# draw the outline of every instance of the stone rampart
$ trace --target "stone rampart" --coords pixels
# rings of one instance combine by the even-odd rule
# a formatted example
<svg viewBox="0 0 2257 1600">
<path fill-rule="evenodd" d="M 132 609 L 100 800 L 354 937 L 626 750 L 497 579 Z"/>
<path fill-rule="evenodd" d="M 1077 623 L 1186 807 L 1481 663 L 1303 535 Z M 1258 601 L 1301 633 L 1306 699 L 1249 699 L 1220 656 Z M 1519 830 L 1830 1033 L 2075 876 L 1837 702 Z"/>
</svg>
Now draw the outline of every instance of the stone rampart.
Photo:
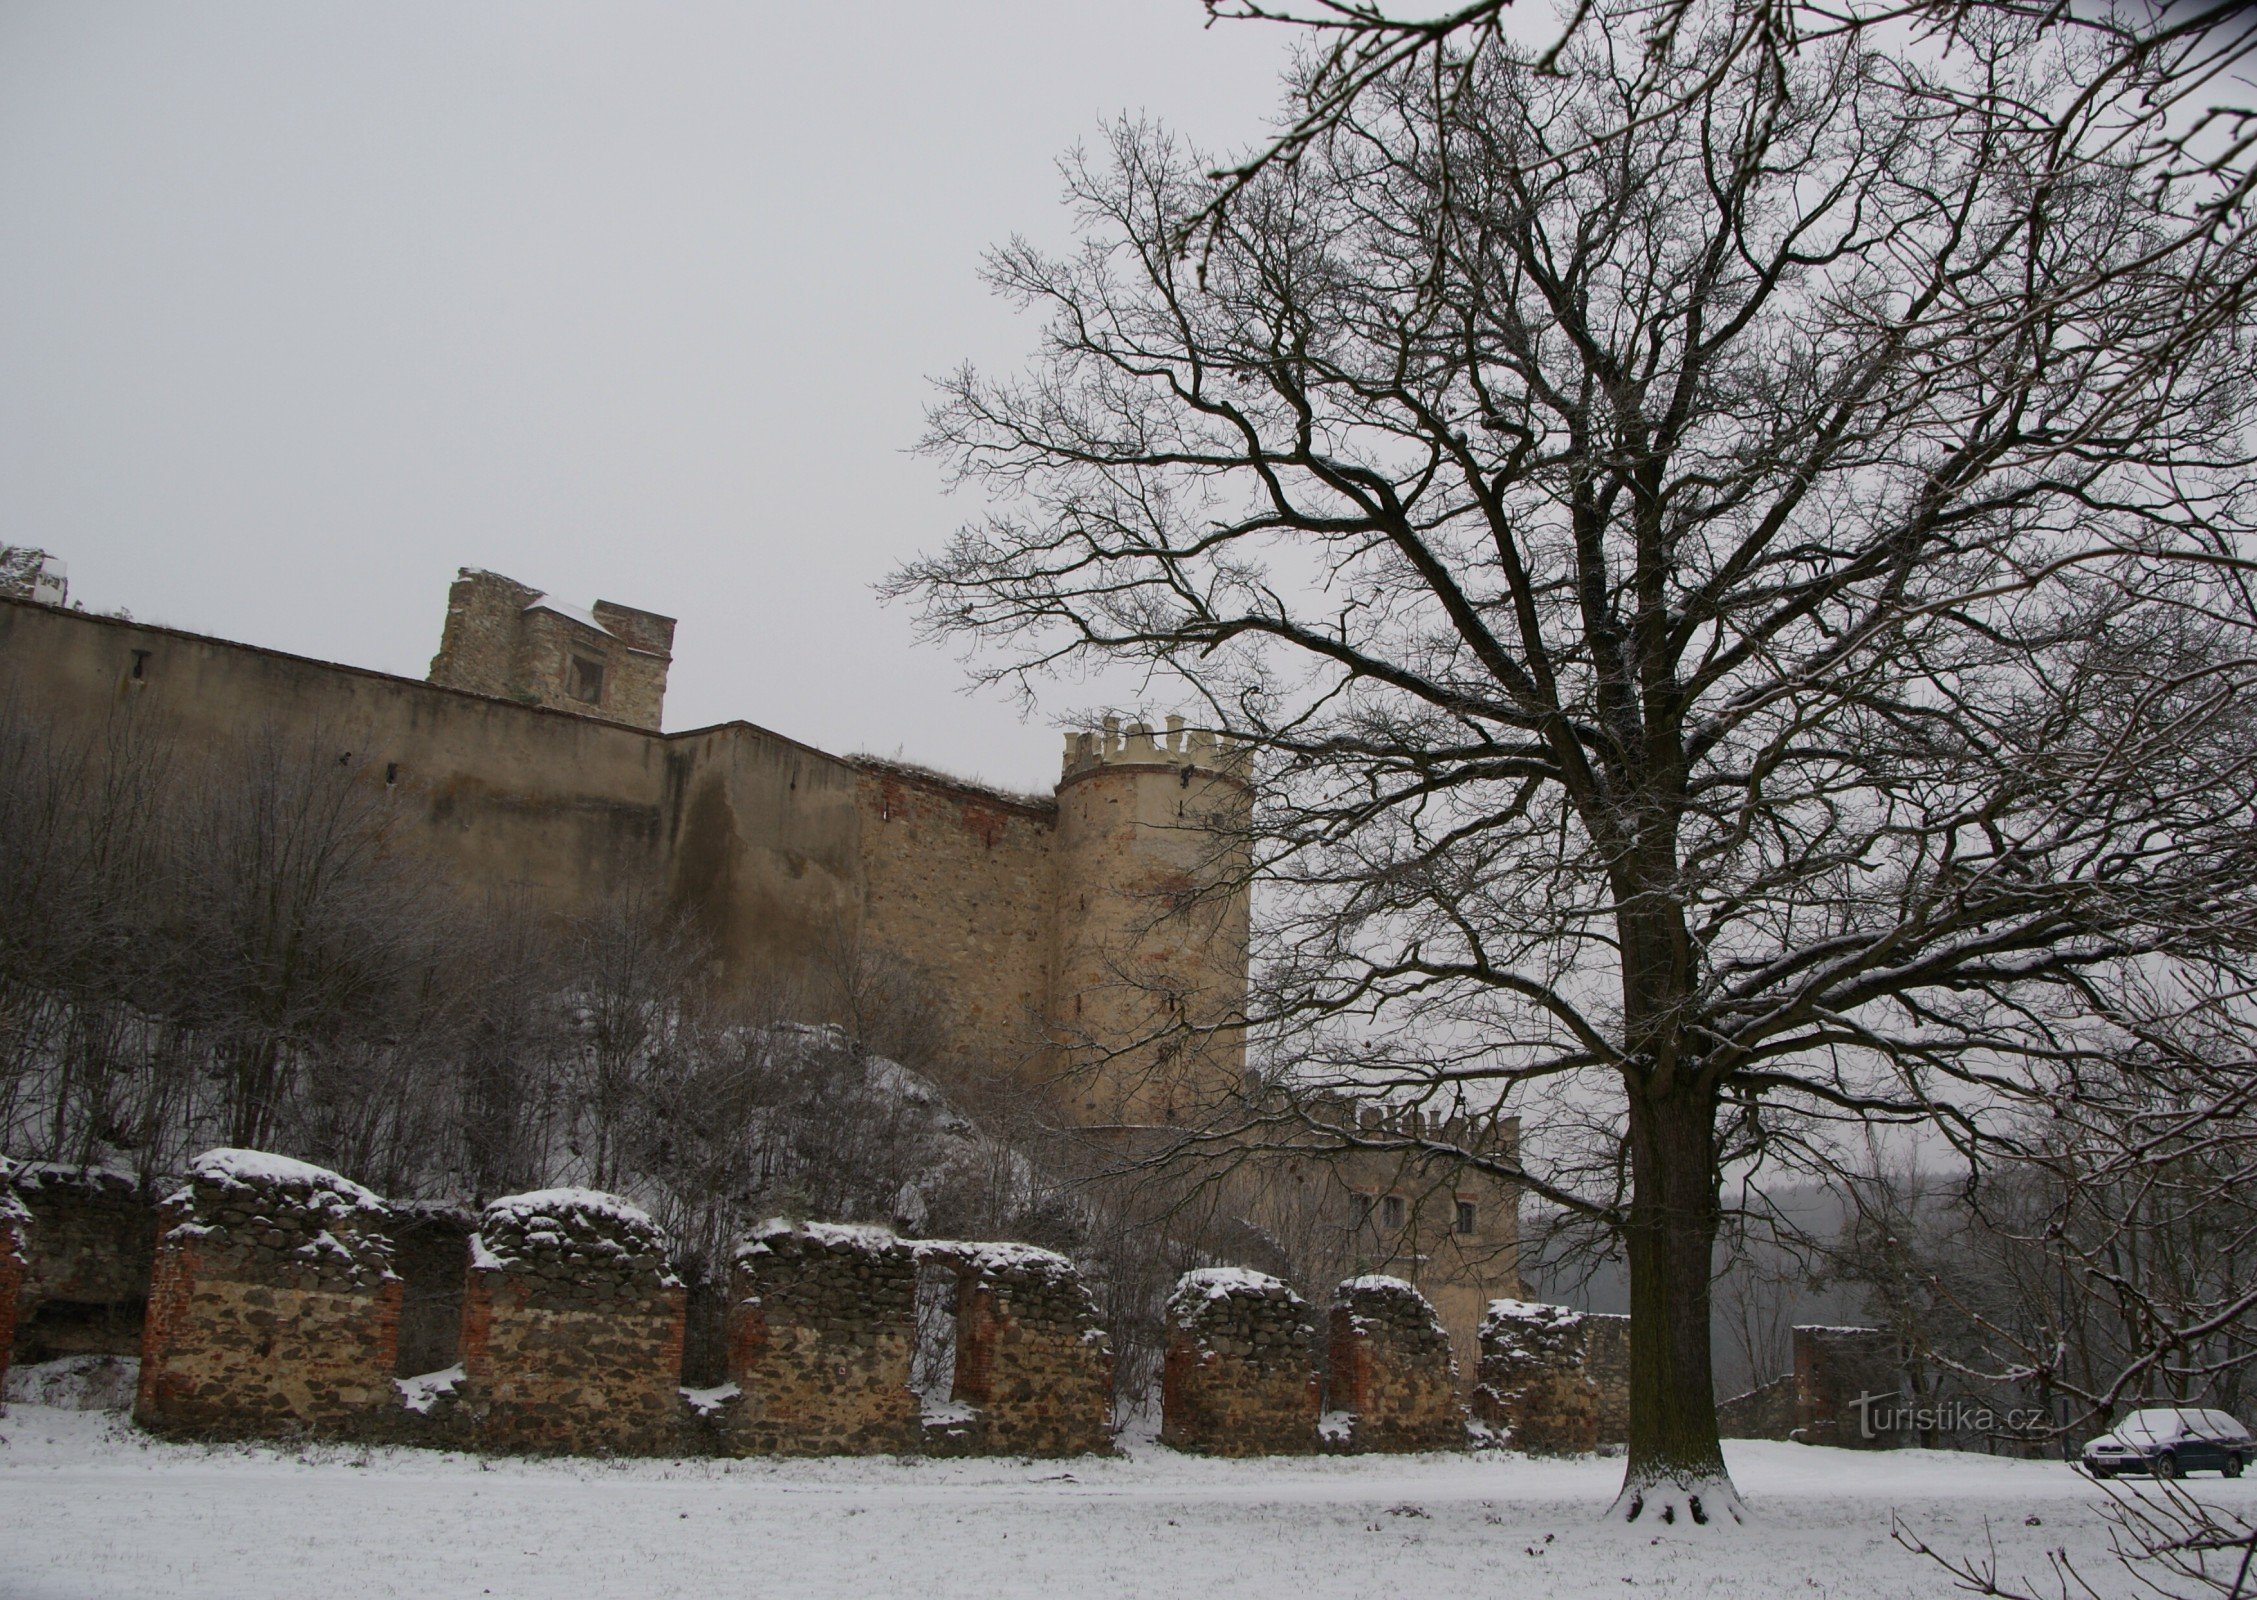
<svg viewBox="0 0 2257 1600">
<path fill-rule="evenodd" d="M 777 1221 L 750 1234 L 737 1249 L 729 1324 L 727 1377 L 737 1393 L 716 1395 L 716 1438 L 726 1454 L 864 1454 L 912 1451 L 919 1441 L 919 1406 L 909 1385 L 914 1334 L 917 1264 L 914 1248 L 882 1228 Z"/>
<path fill-rule="evenodd" d="M 1583 1313 L 1555 1305 L 1500 1298 L 1490 1304 L 1480 1326 L 1480 1367 L 1471 1403 L 1475 1419 L 1512 1448 L 1538 1453 L 1582 1453 L 1595 1449 L 1599 1436 L 1599 1388 L 1587 1369 L 1589 1319 Z"/>
<path fill-rule="evenodd" d="M 163 1206 L 134 1416 L 142 1425 L 161 1432 L 212 1437 L 251 1437 L 295 1433 L 348 1438 L 378 1433 L 391 1410 L 401 1283 L 392 1272 L 384 1204 L 361 1186 L 322 1168 L 258 1152 L 216 1149 L 193 1162 L 184 1185 Z"/>
<path fill-rule="evenodd" d="M 1280 1279 L 1242 1269 L 1214 1268 L 1185 1273 L 1167 1304 L 1161 1442 L 1175 1448 L 1222 1456 L 1305 1454 L 1316 1449 L 1320 1386 L 1311 1361 L 1314 1327 L 1308 1304 Z"/>
<path fill-rule="evenodd" d="M 580 1189 L 554 1189 L 502 1198 L 485 1207 L 472 1243 L 463 1300 L 459 1409 L 471 1436 L 485 1449 L 592 1454 L 667 1454 L 679 1449 L 684 1291 L 667 1264 L 667 1241 L 647 1215 L 615 1196 Z"/>
<path fill-rule="evenodd" d="M 951 1262 L 958 1272 L 957 1355 L 953 1398 L 977 1409 L 973 1446 L 987 1453 L 1050 1457 L 1110 1451 L 1113 1354 L 1089 1292 L 1070 1260 L 1051 1251 L 1017 1244 L 920 1244 L 921 1258 Z"/>
<path fill-rule="evenodd" d="M 1463 1448 L 1469 1439 L 1448 1335 L 1429 1302 L 1405 1280 L 1381 1275 L 1367 1275 L 1341 1283 L 1330 1313 L 1328 1394 L 1324 1436 L 1333 1447 L 1359 1452 L 1400 1452 Z"/>
</svg>

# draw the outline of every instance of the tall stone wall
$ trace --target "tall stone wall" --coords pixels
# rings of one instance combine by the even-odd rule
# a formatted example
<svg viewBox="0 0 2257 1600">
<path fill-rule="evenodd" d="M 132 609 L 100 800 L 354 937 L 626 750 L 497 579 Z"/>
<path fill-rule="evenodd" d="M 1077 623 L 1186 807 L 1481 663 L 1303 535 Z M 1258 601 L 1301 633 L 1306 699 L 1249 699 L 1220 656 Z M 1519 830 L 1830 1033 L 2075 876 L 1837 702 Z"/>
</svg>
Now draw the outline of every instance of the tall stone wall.
<svg viewBox="0 0 2257 1600">
<path fill-rule="evenodd" d="M 218 1149 L 195 1160 L 183 1188 L 164 1204 L 134 1416 L 155 1431 L 213 1437 L 267 1436 L 299 1432 L 349 1438 L 377 1433 L 393 1406 L 400 1283 L 391 1270 L 385 1206 L 364 1188 L 324 1169 L 258 1152 Z"/>
<path fill-rule="evenodd" d="M 1800 1425 L 1797 1379 L 1791 1373 L 1766 1382 L 1752 1390 L 1719 1403 L 1717 1413 L 1719 1434 L 1725 1438 L 1783 1440 L 1793 1438 Z"/>
<path fill-rule="evenodd" d="M 949 995 L 959 1029 L 980 1039 L 997 1064 L 1030 1085 L 1041 1078 L 1052 943 L 1055 807 L 1048 802 L 1020 801 L 896 765 L 864 761 L 856 793 L 864 883 L 861 933 L 868 946 L 900 956 Z"/>
<path fill-rule="evenodd" d="M 502 1198 L 484 1208 L 474 1240 L 463 1300 L 461 1411 L 480 1446 L 497 1450 L 600 1454 L 666 1454 L 678 1449 L 684 1291 L 666 1263 L 667 1241 L 645 1213 L 613 1195 L 557 1188 Z"/>
<path fill-rule="evenodd" d="M 1358 1452 L 1400 1452 L 1463 1448 L 1467 1441 L 1466 1422 L 1449 1338 L 1430 1304 L 1407 1281 L 1382 1275 L 1366 1275 L 1341 1284 L 1330 1312 L 1328 1408 L 1333 1444 Z"/>
<path fill-rule="evenodd" d="M 1222 1456 L 1305 1454 L 1316 1449 L 1320 1395 L 1311 1359 L 1314 1328 L 1308 1304 L 1277 1278 L 1240 1269 L 1218 1268 L 1185 1273 L 1167 1304 L 1161 1442 L 1175 1448 Z"/>
<path fill-rule="evenodd" d="M 1583 1313 L 1552 1305 L 1502 1298 L 1491 1303 L 1480 1329 L 1481 1359 L 1472 1405 L 1474 1417 L 1514 1448 L 1536 1453 L 1578 1453 L 1593 1450 L 1599 1442 L 1600 1390 L 1587 1366 L 1589 1321 Z"/>
<path fill-rule="evenodd" d="M 140 1349 L 155 1246 L 157 1209 L 128 1174 L 24 1163 L 1 1186 L 27 1208 L 34 1222 L 19 1303 L 15 1345 L 19 1361 L 34 1362 L 81 1354 L 136 1356 Z"/>
<path fill-rule="evenodd" d="M 800 1455 L 909 1452 L 920 1443 L 919 1406 L 909 1384 L 914 1336 L 917 1264 L 915 1249 L 883 1229 L 833 1224 L 772 1222 L 746 1238 L 736 1252 L 728 1346 L 728 1380 L 739 1393 L 724 1398 L 716 1432 L 724 1453 Z"/>
<path fill-rule="evenodd" d="M 919 1252 L 927 1258 L 951 1260 L 959 1273 L 955 1398 L 978 1409 L 978 1447 L 990 1453 L 1036 1456 L 1060 1456 L 1110 1451 L 1113 1354 L 1090 1294 L 1072 1264 L 1062 1255 L 1028 1245 L 924 1245 Z"/>
</svg>

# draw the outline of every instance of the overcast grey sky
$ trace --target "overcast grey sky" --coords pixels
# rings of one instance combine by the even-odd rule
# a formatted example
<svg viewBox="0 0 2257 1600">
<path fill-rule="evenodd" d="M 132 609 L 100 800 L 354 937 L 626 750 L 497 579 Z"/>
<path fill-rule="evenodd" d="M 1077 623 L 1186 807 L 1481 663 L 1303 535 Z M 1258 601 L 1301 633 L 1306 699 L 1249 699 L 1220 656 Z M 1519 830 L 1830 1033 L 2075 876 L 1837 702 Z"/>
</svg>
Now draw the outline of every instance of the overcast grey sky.
<svg viewBox="0 0 2257 1600">
<path fill-rule="evenodd" d="M 1035 332 L 977 283 L 979 253 L 1016 230 L 1055 244 L 1068 238 L 1055 158 L 1120 111 L 1145 111 L 1212 145 L 1242 145 L 1266 126 L 1286 41 L 1268 28 L 1203 28 L 1198 0 L 535 4 L 198 0 L 196 5 L 0 1 L 0 543 L 40 544 L 69 562 L 75 599 L 139 618 L 413 676 L 426 672 L 455 567 L 490 566 L 584 604 L 599 595 L 681 618 L 666 725 L 679 729 L 741 716 L 833 750 L 872 749 L 1026 788 L 1055 779 L 1058 736 L 996 697 L 966 699 L 953 655 L 912 645 L 910 616 L 878 605 L 868 586 L 903 555 L 942 539 L 973 508 L 943 494 L 935 464 L 910 456 L 933 375 L 969 356 L 990 367 L 1022 360 Z"/>
</svg>

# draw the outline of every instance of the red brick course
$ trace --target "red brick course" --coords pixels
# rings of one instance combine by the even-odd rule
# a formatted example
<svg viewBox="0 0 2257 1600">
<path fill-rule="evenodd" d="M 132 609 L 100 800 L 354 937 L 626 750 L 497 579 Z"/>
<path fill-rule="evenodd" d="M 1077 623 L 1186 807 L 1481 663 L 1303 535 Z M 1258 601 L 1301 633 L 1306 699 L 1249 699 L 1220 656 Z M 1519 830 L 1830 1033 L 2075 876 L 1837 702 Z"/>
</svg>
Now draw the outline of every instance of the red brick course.
<svg viewBox="0 0 2257 1600">
<path fill-rule="evenodd" d="M 217 1151 L 198 1159 L 184 1188 L 163 1206 L 134 1418 L 155 1431 L 205 1437 L 318 1436 L 371 1437 L 383 1434 L 398 1403 L 392 1384 L 400 1300 L 400 1282 L 390 1271 L 382 1203 L 350 1181 L 318 1168 L 244 1152 Z"/>
<path fill-rule="evenodd" d="M 1320 1387 L 1312 1362 L 1313 1325 L 1307 1303 L 1280 1280 L 1231 1268 L 1186 1273 L 1168 1304 L 1160 1442 L 1175 1448 L 1222 1456 L 1309 1453 L 1317 1448 Z"/>
<path fill-rule="evenodd" d="M 1402 1452 L 1464 1448 L 1469 1442 L 1449 1338 L 1430 1304 L 1408 1283 L 1387 1276 L 1364 1276 L 1341 1284 L 1330 1317 L 1328 1409 L 1340 1415 L 1345 1431 L 1333 1442 L 1355 1452 Z"/>
</svg>

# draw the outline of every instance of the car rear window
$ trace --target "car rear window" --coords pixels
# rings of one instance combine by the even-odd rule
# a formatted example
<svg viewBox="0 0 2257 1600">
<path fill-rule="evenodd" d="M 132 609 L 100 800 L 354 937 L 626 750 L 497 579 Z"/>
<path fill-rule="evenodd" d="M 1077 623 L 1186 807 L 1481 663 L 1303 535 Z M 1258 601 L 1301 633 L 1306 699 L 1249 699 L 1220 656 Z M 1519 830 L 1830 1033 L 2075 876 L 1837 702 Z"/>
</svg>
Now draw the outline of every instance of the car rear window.
<svg viewBox="0 0 2257 1600">
<path fill-rule="evenodd" d="M 2205 1410 L 2199 1414 L 2210 1432 L 2216 1437 L 2231 1438 L 2247 1437 L 2247 1429 L 2230 1414 L 2216 1410 Z"/>
</svg>

